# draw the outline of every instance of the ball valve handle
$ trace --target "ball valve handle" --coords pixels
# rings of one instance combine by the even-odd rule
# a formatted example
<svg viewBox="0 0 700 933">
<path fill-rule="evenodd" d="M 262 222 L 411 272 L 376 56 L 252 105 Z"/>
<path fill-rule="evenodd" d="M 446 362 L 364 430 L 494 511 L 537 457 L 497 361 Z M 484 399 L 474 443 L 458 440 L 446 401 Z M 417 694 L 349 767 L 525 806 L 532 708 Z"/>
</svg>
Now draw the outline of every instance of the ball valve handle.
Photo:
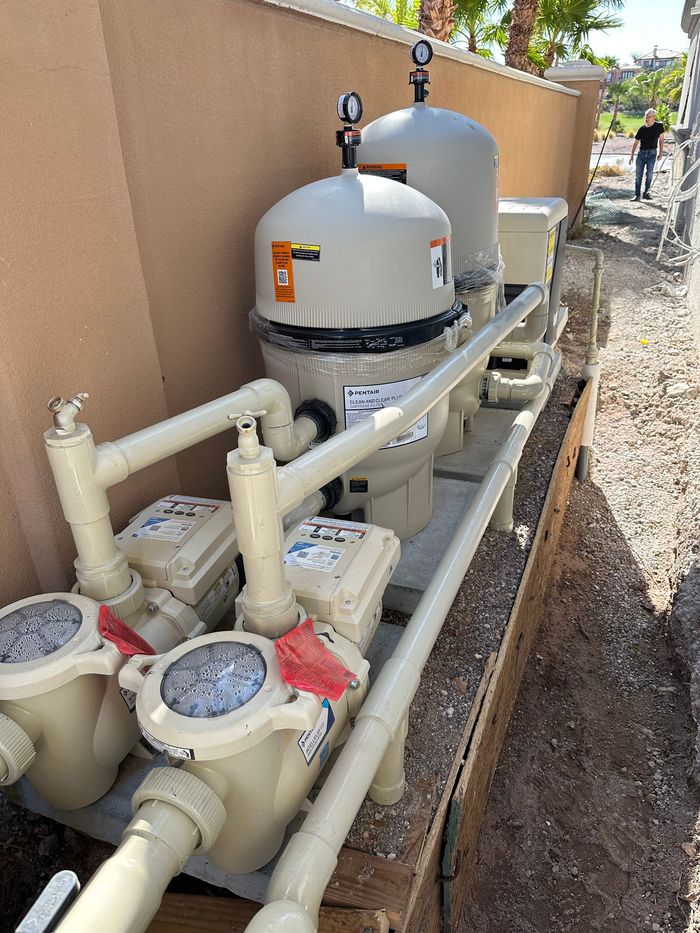
<svg viewBox="0 0 700 933">
<path fill-rule="evenodd" d="M 343 129 L 336 131 L 336 145 L 342 149 L 342 169 L 357 169 L 357 147 L 361 144 L 362 138 L 361 131 L 352 126 L 361 119 L 363 111 L 362 101 L 358 93 L 353 91 L 340 95 L 337 104 L 337 114 L 344 124 Z"/>
<path fill-rule="evenodd" d="M 29 911 L 16 929 L 16 933 L 52 933 L 80 891 L 80 883 L 76 874 L 69 870 L 61 870 L 52 877 Z"/>
<path fill-rule="evenodd" d="M 433 50 L 431 44 L 426 40 L 420 40 L 411 47 L 411 56 L 414 62 L 417 66 L 416 70 L 412 71 L 409 76 L 409 84 L 414 85 L 414 103 L 424 103 L 429 93 L 426 86 L 430 83 L 429 72 L 424 66 L 430 63 L 433 56 Z"/>
</svg>

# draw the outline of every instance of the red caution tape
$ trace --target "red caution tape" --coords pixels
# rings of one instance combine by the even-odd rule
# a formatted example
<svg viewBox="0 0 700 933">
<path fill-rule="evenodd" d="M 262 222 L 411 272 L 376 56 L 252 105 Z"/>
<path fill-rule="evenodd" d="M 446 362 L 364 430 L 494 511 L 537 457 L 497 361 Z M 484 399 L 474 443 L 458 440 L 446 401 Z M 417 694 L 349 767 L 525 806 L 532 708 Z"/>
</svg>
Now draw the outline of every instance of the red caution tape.
<svg viewBox="0 0 700 933">
<path fill-rule="evenodd" d="M 335 701 L 339 700 L 347 686 L 357 676 L 342 665 L 327 649 L 315 633 L 311 619 L 306 619 L 303 623 L 275 642 L 275 648 L 283 680 L 292 686 Z"/>
<path fill-rule="evenodd" d="M 139 654 L 152 655 L 156 653 L 149 643 L 142 638 L 132 629 L 112 613 L 107 605 L 99 605 L 99 630 L 101 635 L 115 644 L 121 654 L 129 656 Z"/>
</svg>

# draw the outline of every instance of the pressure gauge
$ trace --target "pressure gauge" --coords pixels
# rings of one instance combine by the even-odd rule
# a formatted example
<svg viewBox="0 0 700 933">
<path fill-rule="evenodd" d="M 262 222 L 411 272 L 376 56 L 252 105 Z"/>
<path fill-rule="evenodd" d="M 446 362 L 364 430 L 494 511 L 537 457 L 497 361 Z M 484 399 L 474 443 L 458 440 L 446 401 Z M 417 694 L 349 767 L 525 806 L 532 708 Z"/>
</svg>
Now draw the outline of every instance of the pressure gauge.
<svg viewBox="0 0 700 933">
<path fill-rule="evenodd" d="M 354 124 L 358 122 L 362 117 L 363 109 L 360 96 L 355 91 L 340 95 L 337 105 L 338 116 L 344 122 Z"/>
<path fill-rule="evenodd" d="M 415 64 L 421 67 L 426 66 L 431 60 L 433 56 L 433 50 L 431 44 L 426 40 L 421 40 L 414 44 L 411 50 L 411 55 Z"/>
</svg>

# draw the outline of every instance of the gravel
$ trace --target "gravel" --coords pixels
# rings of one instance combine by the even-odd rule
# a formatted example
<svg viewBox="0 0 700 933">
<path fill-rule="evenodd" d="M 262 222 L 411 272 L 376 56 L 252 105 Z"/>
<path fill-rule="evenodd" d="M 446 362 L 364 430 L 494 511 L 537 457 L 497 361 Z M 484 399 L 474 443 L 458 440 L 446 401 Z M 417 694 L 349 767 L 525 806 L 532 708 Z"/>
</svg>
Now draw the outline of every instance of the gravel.
<svg viewBox="0 0 700 933">
<path fill-rule="evenodd" d="M 591 483 L 574 485 L 534 660 L 529 668 L 495 779 L 482 831 L 474 880 L 474 898 L 461 929 L 483 933 L 561 933 L 591 931 L 687 933 L 700 928 L 697 829 L 698 791 L 686 778 L 693 761 L 696 727 L 690 712 L 700 715 L 700 668 L 693 670 L 688 696 L 688 645 L 696 641 L 700 608 L 697 557 L 700 472 L 698 426 L 700 422 L 698 353 L 692 309 L 674 269 L 654 262 L 663 210 L 657 203 L 631 207 L 628 224 L 592 230 L 580 243 L 604 248 L 606 258 L 600 336 L 603 368 Z M 567 368 L 575 372 L 583 356 L 591 265 L 578 258 L 567 261 L 564 298 L 572 307 L 570 339 L 564 341 Z M 630 176 L 602 181 L 606 188 L 630 190 Z M 669 615 L 678 589 L 675 614 Z"/>
</svg>

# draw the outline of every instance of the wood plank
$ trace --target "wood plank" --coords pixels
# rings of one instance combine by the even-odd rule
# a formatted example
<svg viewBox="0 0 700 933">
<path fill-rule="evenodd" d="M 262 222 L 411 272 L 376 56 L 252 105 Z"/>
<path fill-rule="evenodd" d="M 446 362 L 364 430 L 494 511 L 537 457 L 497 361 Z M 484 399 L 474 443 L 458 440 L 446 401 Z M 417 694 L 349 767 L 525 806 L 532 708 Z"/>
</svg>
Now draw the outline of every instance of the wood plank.
<svg viewBox="0 0 700 933">
<path fill-rule="evenodd" d="M 411 867 L 402 862 L 381 858 L 344 846 L 339 855 L 338 864 L 324 895 L 324 905 L 372 909 L 384 909 L 389 917 L 391 929 L 400 930 L 402 926 L 402 917 L 413 881 L 413 872 Z"/>
<path fill-rule="evenodd" d="M 462 769 L 464 757 L 472 737 L 495 666 L 496 656 L 495 651 L 487 658 L 482 676 L 473 700 L 468 719 L 437 809 L 415 868 L 414 882 L 406 908 L 403 930 L 418 933 L 438 933 L 441 926 L 442 905 L 441 900 L 441 887 L 439 882 L 443 829 L 456 782 Z"/>
<path fill-rule="evenodd" d="M 443 930 L 454 930 L 471 891 L 471 876 L 480 828 L 492 781 L 505 738 L 509 721 L 531 650 L 537 636 L 553 558 L 559 539 L 573 479 L 590 389 L 590 383 L 585 389 L 575 409 L 557 458 L 531 551 L 498 654 L 496 665 L 452 800 L 445 830 L 445 846 L 442 861 L 442 874 L 445 879 L 443 893 Z"/>
<path fill-rule="evenodd" d="M 242 933 L 261 905 L 242 899 L 176 894 L 165 894 L 161 908 L 149 927 L 149 933 L 220 933 Z M 363 910 L 328 907 L 322 907 L 319 918 L 319 933 L 388 933 L 390 927 L 388 915 L 382 910 Z"/>
</svg>

